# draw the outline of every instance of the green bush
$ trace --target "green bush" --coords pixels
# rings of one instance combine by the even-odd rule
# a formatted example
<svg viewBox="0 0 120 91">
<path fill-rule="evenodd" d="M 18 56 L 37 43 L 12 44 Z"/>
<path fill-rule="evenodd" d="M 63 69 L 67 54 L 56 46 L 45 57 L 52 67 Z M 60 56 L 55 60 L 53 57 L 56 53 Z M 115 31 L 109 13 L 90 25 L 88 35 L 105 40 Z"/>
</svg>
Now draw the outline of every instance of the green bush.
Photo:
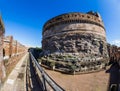
<svg viewBox="0 0 120 91">
<path fill-rule="evenodd" d="M 55 66 L 55 62 L 51 62 L 50 64 L 50 68 L 51 67 Z"/>
<path fill-rule="evenodd" d="M 77 67 L 75 65 L 71 65 L 70 67 L 70 71 L 74 74 L 75 74 L 75 71 Z"/>
<path fill-rule="evenodd" d="M 37 59 L 39 63 L 42 63 L 43 60 L 41 59 Z"/>
</svg>

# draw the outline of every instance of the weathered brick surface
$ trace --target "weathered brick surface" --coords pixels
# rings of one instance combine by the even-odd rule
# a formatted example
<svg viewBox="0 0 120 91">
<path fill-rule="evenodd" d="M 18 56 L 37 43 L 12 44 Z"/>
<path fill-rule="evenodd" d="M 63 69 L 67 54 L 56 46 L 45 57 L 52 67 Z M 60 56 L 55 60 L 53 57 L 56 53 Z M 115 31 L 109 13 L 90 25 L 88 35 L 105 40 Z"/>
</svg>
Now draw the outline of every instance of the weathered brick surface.
<svg viewBox="0 0 120 91">
<path fill-rule="evenodd" d="M 1 17 L 0 18 L 0 85 L 1 83 L 2 78 L 6 77 L 5 76 L 5 68 L 3 62 L 3 42 L 4 30 L 5 32 L 4 27 Z"/>
<path fill-rule="evenodd" d="M 108 52 L 110 59 L 111 64 L 112 63 L 117 63 L 115 62 L 119 63 L 119 67 L 120 65 L 120 47 L 116 47 L 118 46 L 108 44 L 107 47 L 108 45 Z"/>
<path fill-rule="evenodd" d="M 3 43 L 4 31 L 5 31 L 4 28 L 1 17 L 0 18 L 0 61 L 2 61 L 3 57 Z"/>
<path fill-rule="evenodd" d="M 58 16 L 54 18 L 53 18 L 47 22 L 44 26 L 43 34 L 42 47 L 45 52 L 53 53 L 57 52 L 60 53 L 80 53 L 84 54 L 84 53 L 102 56 L 107 56 L 107 51 L 106 36 L 104 26 L 101 17 L 96 15 L 92 15 L 88 13 L 89 14 L 73 13 L 69 13 L 71 14 L 66 14 Z M 68 18 L 65 18 L 66 17 Z"/>
<path fill-rule="evenodd" d="M 101 16 L 97 13 L 89 12 L 85 14 L 79 13 L 69 13 L 61 15 L 58 16 L 51 19 L 46 22 L 43 28 L 43 34 L 42 47 L 44 55 L 62 55 L 69 55 L 75 57 L 77 57 L 77 59 L 80 59 L 78 65 L 81 65 L 81 62 L 90 63 L 90 65 L 84 65 L 83 67 L 87 67 L 88 70 L 89 68 L 88 66 L 92 65 L 97 67 L 101 65 L 103 65 L 105 66 L 106 61 L 107 63 L 108 56 L 106 38 L 106 34 L 103 22 Z"/>
<path fill-rule="evenodd" d="M 27 48 L 25 46 L 13 39 L 13 36 L 8 36 L 4 37 L 4 31 L 5 31 L 3 23 L 1 19 L 1 16 L 0 19 L 0 82 L 1 84 L 1 80 L 4 78 L 5 78 L 6 75 L 4 63 L 5 60 L 4 59 L 6 59 L 11 58 L 11 56 L 13 59 L 17 57 L 18 56 L 13 57 L 15 55 L 23 54 L 23 53 L 27 51 Z M 4 58 L 3 60 L 3 56 Z"/>
<path fill-rule="evenodd" d="M 27 48 L 23 45 L 21 43 L 17 42 L 17 54 L 21 53 L 25 51 L 26 51 Z"/>
<path fill-rule="evenodd" d="M 13 48 L 12 52 L 12 56 L 15 56 L 13 55 L 17 54 L 17 41 L 15 40 L 13 40 L 13 45 L 12 43 L 13 47 L 11 48 Z"/>
<path fill-rule="evenodd" d="M 7 59 L 15 55 L 17 55 L 21 53 L 26 51 L 26 47 L 20 43 L 18 41 L 14 40 L 12 36 L 6 36 L 4 39 L 4 46 L 3 44 L 4 50 L 4 59 Z"/>
<path fill-rule="evenodd" d="M 4 57 L 7 58 L 8 58 L 12 56 L 12 52 L 13 46 L 12 48 L 13 37 L 11 36 L 6 36 L 4 39 L 4 46 L 3 44 L 4 50 L 4 54 L 5 52 Z"/>
</svg>

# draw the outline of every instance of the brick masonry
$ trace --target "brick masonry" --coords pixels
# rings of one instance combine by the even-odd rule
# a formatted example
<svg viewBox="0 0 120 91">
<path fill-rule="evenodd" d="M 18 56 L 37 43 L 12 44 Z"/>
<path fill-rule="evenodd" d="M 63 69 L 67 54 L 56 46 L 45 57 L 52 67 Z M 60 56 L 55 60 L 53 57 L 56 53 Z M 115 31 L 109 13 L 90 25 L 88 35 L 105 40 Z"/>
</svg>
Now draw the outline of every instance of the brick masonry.
<svg viewBox="0 0 120 91">
<path fill-rule="evenodd" d="M 120 67 L 120 47 L 113 45 L 108 44 L 107 46 L 108 50 L 108 52 L 110 59 L 110 63 L 118 63 Z"/>
<path fill-rule="evenodd" d="M 0 18 L 0 83 L 1 85 L 1 81 L 4 77 L 5 79 L 6 74 L 5 76 L 5 68 L 3 62 L 3 43 L 4 31 L 5 31 L 4 27 L 1 16 Z"/>
<path fill-rule="evenodd" d="M 15 58 L 13 56 L 21 54 L 27 51 L 27 47 L 26 47 L 17 41 L 13 39 L 13 36 L 8 36 L 4 37 L 4 34 L 5 30 L 4 25 L 2 21 L 2 19 L 0 16 L 0 86 L 1 84 L 2 79 L 6 77 L 5 66 L 4 67 L 4 62 L 7 58 L 7 60 L 12 57 Z"/>
<path fill-rule="evenodd" d="M 108 61 L 108 55 L 106 37 L 106 33 L 102 19 L 99 13 L 89 12 L 85 14 L 81 13 L 76 13 L 72 12 L 74 13 L 68 13 L 57 16 L 51 19 L 46 22 L 43 28 L 43 34 L 42 32 L 43 38 L 42 43 L 42 47 L 44 55 L 60 55 L 70 55 L 74 57 L 77 57 L 77 59 L 82 59 L 78 61 L 84 61 L 82 62 L 93 64 L 93 66 L 104 68 L 106 62 L 102 60 L 104 60 Z M 83 67 L 87 67 L 88 70 L 90 68 L 86 66 L 88 65 L 84 65 Z M 101 63 L 102 67 L 100 65 Z M 81 65 L 80 63 L 79 65 Z"/>
<path fill-rule="evenodd" d="M 3 45 L 4 51 L 4 59 L 7 59 L 15 55 L 17 55 L 25 51 L 26 51 L 27 48 L 23 45 L 17 41 L 13 39 L 13 36 L 6 36 L 4 39 L 4 45 L 3 43 L 4 47 Z"/>
</svg>

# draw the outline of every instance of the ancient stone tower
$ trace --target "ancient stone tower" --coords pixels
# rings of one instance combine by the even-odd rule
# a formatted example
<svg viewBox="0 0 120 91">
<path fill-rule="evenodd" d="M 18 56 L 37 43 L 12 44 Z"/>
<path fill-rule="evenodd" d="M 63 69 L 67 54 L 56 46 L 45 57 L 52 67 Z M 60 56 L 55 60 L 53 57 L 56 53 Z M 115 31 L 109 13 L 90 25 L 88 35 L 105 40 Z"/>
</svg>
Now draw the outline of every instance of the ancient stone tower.
<svg viewBox="0 0 120 91">
<path fill-rule="evenodd" d="M 106 33 L 105 28 L 103 22 L 99 13 L 90 12 L 86 13 L 87 14 L 72 12 L 74 13 L 68 13 L 57 16 L 51 19 L 46 22 L 43 28 L 43 31 L 42 48 L 44 52 L 44 54 L 59 54 L 75 56 L 77 57 L 79 61 L 86 62 L 88 62 L 89 63 L 94 61 L 97 66 L 97 61 L 99 65 L 99 62 L 96 60 L 102 60 L 106 58 L 108 58 L 107 48 L 106 39 Z"/>
</svg>

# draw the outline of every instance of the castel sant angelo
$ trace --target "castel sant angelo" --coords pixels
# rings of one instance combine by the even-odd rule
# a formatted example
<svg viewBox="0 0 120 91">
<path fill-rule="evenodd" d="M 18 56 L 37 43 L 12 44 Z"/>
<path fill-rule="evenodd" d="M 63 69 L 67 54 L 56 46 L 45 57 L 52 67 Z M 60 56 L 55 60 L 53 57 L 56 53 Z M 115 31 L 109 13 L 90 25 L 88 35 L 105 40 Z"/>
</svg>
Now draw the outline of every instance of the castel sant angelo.
<svg viewBox="0 0 120 91">
<path fill-rule="evenodd" d="M 106 66 L 105 65 L 107 61 L 108 57 L 107 47 L 106 36 L 106 31 L 101 17 L 99 13 L 90 11 L 90 12 L 85 13 L 73 12 L 60 15 L 55 17 L 51 19 L 46 22 L 43 28 L 43 34 L 42 32 L 43 37 L 42 42 L 42 47 L 44 55 L 50 55 L 53 60 L 57 63 L 59 61 L 63 62 L 66 64 L 68 63 L 75 66 L 77 72 L 87 72 L 101 69 Z"/>
</svg>

